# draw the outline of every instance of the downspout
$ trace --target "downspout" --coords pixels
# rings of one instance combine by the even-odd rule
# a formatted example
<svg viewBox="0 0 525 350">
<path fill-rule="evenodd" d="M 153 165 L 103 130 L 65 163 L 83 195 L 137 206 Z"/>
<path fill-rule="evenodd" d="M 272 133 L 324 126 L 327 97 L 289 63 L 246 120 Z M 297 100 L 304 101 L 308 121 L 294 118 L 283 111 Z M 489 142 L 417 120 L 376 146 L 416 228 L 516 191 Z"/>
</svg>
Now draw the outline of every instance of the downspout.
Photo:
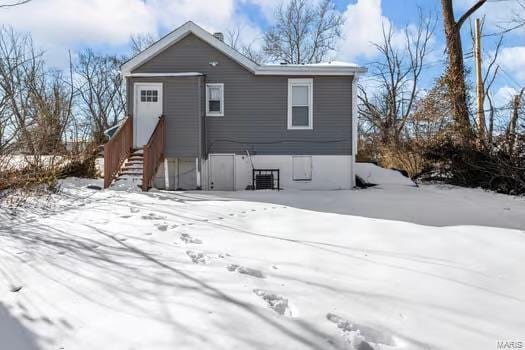
<svg viewBox="0 0 525 350">
<path fill-rule="evenodd" d="M 203 176 L 202 166 L 203 154 L 205 160 L 208 160 L 207 138 L 206 119 L 206 103 L 205 99 L 206 93 L 206 80 L 207 76 L 203 75 L 199 80 L 198 88 L 200 104 L 200 114 L 199 112 L 200 123 L 199 124 L 201 128 L 200 132 L 200 136 L 202 139 L 199 146 L 200 148 L 198 156 L 197 165 L 197 189 L 204 189 L 208 190 L 209 176 L 209 165 L 205 167 L 205 178 L 206 182 L 203 187 L 202 180 L 202 174 Z"/>
</svg>

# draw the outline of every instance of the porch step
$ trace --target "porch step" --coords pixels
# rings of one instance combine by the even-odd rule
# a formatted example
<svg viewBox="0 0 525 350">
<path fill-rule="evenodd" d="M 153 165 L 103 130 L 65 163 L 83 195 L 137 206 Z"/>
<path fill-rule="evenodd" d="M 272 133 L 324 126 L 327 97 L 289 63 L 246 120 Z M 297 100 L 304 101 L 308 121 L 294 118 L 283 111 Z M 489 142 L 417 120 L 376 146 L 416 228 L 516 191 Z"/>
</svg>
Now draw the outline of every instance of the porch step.
<svg viewBox="0 0 525 350">
<path fill-rule="evenodd" d="M 131 163 L 126 163 L 122 168 L 122 170 L 138 170 L 142 171 L 143 167 L 143 164 L 141 163 L 135 163 L 129 164 Z"/>
<path fill-rule="evenodd" d="M 142 177 L 143 172 L 142 168 L 138 169 L 122 169 L 120 173 L 119 172 L 119 177 L 122 176 L 126 176 L 128 175 L 135 176 L 139 177 L 138 176 Z"/>
<path fill-rule="evenodd" d="M 142 185 L 143 169 L 144 158 L 143 157 L 143 148 L 132 149 L 132 152 L 121 168 L 117 177 L 112 185 L 113 186 L 119 187 L 122 185 L 127 183 L 133 186 L 135 185 L 140 187 Z"/>
</svg>

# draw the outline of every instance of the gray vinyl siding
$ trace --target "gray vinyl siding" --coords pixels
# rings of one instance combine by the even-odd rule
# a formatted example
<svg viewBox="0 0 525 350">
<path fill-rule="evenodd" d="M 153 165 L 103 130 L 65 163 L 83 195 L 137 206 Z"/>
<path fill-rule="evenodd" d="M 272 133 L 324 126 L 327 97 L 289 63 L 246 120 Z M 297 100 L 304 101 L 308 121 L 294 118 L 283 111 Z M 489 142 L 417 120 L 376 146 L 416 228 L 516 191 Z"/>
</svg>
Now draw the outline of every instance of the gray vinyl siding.
<svg viewBox="0 0 525 350">
<path fill-rule="evenodd" d="M 247 150 L 252 154 L 261 154 L 276 155 L 282 154 L 307 155 L 350 155 L 352 151 L 352 77 L 322 76 L 305 77 L 269 76 L 256 76 L 228 57 L 195 36 L 189 35 L 133 71 L 133 73 L 160 73 L 199 72 L 205 74 L 205 82 L 214 83 L 224 83 L 224 117 L 204 117 L 205 129 L 201 130 L 205 136 L 202 141 L 204 153 L 228 153 L 245 154 Z M 313 78 L 313 130 L 287 130 L 287 124 L 288 78 Z M 174 93 L 186 93 L 180 90 L 165 89 L 164 101 L 170 105 L 169 100 L 178 98 Z M 182 145 L 182 141 L 169 143 L 169 147 Z M 213 67 L 209 64 L 214 60 L 219 64 Z M 186 136 L 183 141 L 191 142 Z M 201 102 L 201 109 L 206 106 Z"/>
<path fill-rule="evenodd" d="M 203 77 L 165 77 L 161 78 L 132 78 L 128 79 L 128 111 L 132 115 L 134 99 L 131 92 L 133 84 L 137 82 L 163 82 L 163 112 L 166 118 L 166 157 L 197 157 L 202 155 L 202 147 L 203 143 L 202 138 L 202 112 L 201 107 L 202 95 Z"/>
</svg>

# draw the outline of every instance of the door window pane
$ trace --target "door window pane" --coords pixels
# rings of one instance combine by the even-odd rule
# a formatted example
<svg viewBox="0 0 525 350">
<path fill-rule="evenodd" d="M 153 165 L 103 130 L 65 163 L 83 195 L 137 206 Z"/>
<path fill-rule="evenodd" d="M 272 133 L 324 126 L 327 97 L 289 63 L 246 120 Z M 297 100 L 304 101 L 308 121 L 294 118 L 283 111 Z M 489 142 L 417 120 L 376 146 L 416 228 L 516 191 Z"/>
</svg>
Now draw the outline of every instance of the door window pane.
<svg viewBox="0 0 525 350">
<path fill-rule="evenodd" d="M 158 102 L 158 90 L 141 90 L 141 102 Z"/>
</svg>

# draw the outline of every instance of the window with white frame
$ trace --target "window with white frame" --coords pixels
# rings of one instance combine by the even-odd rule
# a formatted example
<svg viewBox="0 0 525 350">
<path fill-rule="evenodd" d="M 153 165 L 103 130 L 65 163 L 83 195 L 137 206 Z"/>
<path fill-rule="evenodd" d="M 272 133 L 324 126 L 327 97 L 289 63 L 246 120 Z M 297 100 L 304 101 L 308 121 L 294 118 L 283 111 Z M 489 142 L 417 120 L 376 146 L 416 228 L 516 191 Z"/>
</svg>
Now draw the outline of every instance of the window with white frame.
<svg viewBox="0 0 525 350">
<path fill-rule="evenodd" d="M 313 129 L 313 79 L 288 79 L 288 129 Z"/>
<path fill-rule="evenodd" d="M 206 116 L 224 116 L 224 84 L 220 83 L 210 83 L 206 85 Z"/>
</svg>

